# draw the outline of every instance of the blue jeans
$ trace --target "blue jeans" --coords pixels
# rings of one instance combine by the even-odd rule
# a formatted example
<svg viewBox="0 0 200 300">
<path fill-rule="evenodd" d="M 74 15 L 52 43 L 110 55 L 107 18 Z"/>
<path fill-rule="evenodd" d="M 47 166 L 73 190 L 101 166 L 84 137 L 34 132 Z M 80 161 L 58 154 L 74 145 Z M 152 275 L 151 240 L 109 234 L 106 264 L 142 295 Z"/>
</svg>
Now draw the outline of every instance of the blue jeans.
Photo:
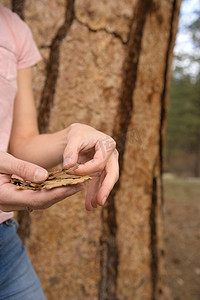
<svg viewBox="0 0 200 300">
<path fill-rule="evenodd" d="M 0 224 L 0 300 L 45 300 L 46 298 L 42 290 L 40 282 L 31 264 L 30 260 L 27 255 L 26 249 L 23 245 L 19 237 L 16 232 L 18 224 L 14 219 L 10 219 Z"/>
</svg>

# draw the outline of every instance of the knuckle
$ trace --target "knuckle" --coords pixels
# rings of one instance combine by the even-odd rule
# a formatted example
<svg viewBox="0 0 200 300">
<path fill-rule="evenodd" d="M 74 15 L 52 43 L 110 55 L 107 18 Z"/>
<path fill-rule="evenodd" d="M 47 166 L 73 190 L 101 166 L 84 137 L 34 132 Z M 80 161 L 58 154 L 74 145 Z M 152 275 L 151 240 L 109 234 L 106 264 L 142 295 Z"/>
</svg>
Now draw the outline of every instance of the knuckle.
<svg viewBox="0 0 200 300">
<path fill-rule="evenodd" d="M 98 164 L 95 171 L 96 171 L 95 174 L 98 174 L 96 175 L 100 176 L 105 166 L 106 165 L 102 162 Z"/>
<path fill-rule="evenodd" d="M 111 136 L 107 136 L 109 140 L 110 145 L 114 148 L 112 149 L 116 148 L 116 142 Z"/>
<path fill-rule="evenodd" d="M 19 174 L 25 176 L 29 173 L 29 169 L 26 163 L 24 162 L 20 162 L 16 165 L 15 169 L 18 173 Z"/>
<path fill-rule="evenodd" d="M 120 175 L 120 170 L 119 165 L 118 163 L 117 172 L 117 181 L 119 179 Z"/>
<path fill-rule="evenodd" d="M 116 175 L 115 181 L 116 183 L 119 179 L 119 170 Z"/>
<path fill-rule="evenodd" d="M 111 140 L 113 148 L 114 150 L 116 147 L 116 142 L 111 136 Z"/>
<path fill-rule="evenodd" d="M 75 123 L 70 124 L 69 129 L 71 130 L 77 127 L 78 126 L 80 126 L 80 123 L 77 122 Z"/>
<path fill-rule="evenodd" d="M 118 159 L 119 157 L 119 153 L 117 149 L 116 150 L 115 148 L 114 153 L 117 157 Z"/>
</svg>

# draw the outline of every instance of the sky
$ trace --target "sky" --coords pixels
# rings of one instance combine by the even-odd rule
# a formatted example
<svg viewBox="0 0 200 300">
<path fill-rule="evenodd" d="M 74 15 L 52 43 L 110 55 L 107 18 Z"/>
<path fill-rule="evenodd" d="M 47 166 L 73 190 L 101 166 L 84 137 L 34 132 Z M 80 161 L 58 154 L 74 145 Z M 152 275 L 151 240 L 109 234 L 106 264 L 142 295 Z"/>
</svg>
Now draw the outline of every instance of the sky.
<svg viewBox="0 0 200 300">
<path fill-rule="evenodd" d="M 196 10 L 200 8 L 200 0 L 185 0 L 182 2 L 179 23 L 179 27 L 177 35 L 176 42 L 174 50 L 174 54 L 189 54 L 193 56 L 199 55 L 200 51 L 200 49 L 196 48 L 192 41 L 192 36 L 191 32 L 187 29 L 187 26 L 194 22 L 197 18 L 198 16 Z M 186 74 L 189 74 L 195 77 L 199 72 L 200 71 L 200 67 L 198 63 L 193 62 L 193 63 L 188 59 L 184 59 L 182 63 L 181 64 L 174 60 L 174 67 L 179 65 L 184 68 Z"/>
</svg>

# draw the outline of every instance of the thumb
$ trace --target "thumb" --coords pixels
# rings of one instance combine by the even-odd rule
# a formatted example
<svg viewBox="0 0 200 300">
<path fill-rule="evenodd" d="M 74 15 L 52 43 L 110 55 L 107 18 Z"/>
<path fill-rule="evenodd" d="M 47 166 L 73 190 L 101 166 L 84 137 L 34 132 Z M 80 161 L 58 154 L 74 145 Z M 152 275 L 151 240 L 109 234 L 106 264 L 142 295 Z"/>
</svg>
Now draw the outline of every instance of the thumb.
<svg viewBox="0 0 200 300">
<path fill-rule="evenodd" d="M 32 163 L 27 162 L 20 159 L 18 159 L 7 153 L 0 152 L 0 172 L 3 173 L 11 175 L 16 175 L 26 180 L 34 182 L 41 182 L 45 180 L 48 176 L 48 171 L 43 168 Z"/>
</svg>

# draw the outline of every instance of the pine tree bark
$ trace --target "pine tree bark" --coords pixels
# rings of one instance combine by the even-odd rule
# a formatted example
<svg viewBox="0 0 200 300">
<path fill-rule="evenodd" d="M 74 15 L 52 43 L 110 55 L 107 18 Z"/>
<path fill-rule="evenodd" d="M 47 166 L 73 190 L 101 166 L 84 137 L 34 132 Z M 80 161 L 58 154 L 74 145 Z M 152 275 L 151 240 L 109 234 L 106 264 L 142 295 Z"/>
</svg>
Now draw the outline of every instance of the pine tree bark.
<svg viewBox="0 0 200 300">
<path fill-rule="evenodd" d="M 181 0 L 164 1 L 160 0 L 94 1 L 90 0 L 26 1 L 12 0 L 13 9 L 23 16 L 31 28 L 44 59 L 34 70 L 34 89 L 38 111 L 38 121 L 41 132 L 55 132 L 75 122 L 86 123 L 114 137 L 120 154 L 120 178 L 103 209 L 99 208 L 88 214 L 84 209 L 84 193 L 71 197 L 47 210 L 34 212 L 29 216 L 22 213 L 18 217 L 21 224 L 21 235 L 27 246 L 29 254 L 41 280 L 48 299 L 101 300 L 153 300 L 170 299 L 166 292 L 164 280 L 165 276 L 164 266 L 163 221 L 162 166 L 169 84 L 171 72 L 172 54 L 177 28 Z M 8 1 L 2 1 L 9 6 Z"/>
</svg>

